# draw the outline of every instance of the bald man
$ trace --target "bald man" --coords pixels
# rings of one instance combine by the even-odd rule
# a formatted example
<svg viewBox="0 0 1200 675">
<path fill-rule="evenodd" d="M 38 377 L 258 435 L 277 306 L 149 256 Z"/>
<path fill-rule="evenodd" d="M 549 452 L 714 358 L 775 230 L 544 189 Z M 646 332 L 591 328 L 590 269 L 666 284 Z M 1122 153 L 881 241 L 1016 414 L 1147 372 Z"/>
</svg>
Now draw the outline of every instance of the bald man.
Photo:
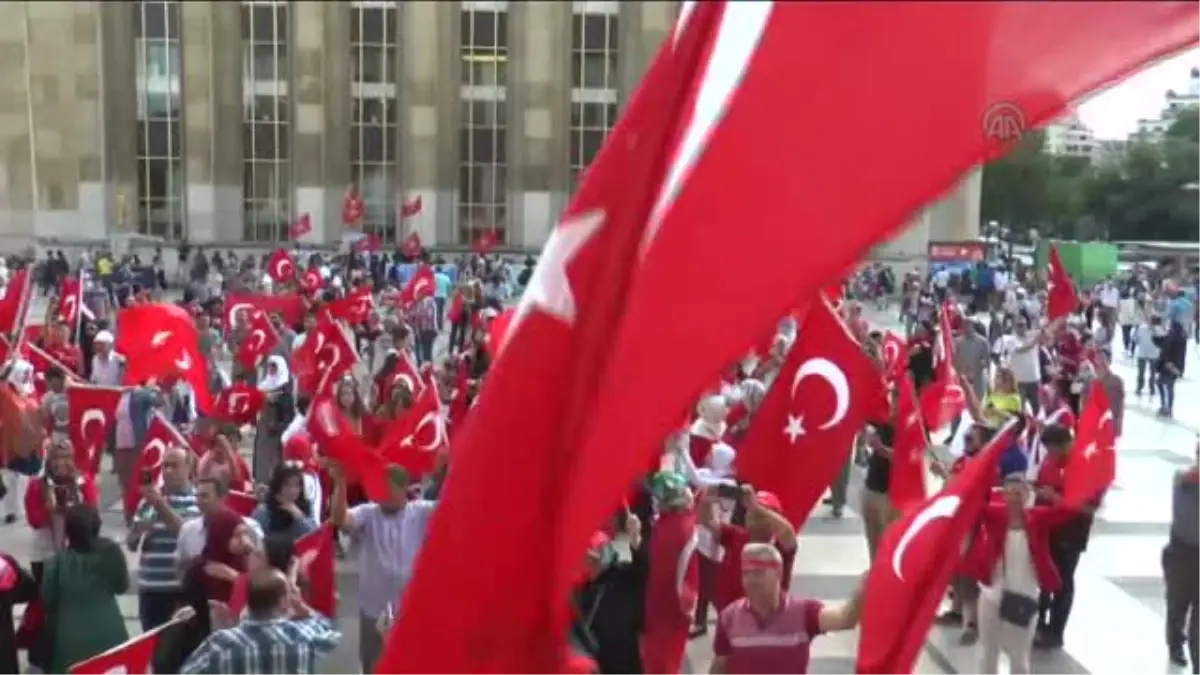
<svg viewBox="0 0 1200 675">
<path fill-rule="evenodd" d="M 162 454 L 162 489 L 151 483 L 144 483 L 139 487 L 142 497 L 132 520 L 126 543 L 130 550 L 141 550 L 138 574 L 139 602 L 139 617 L 144 631 L 148 631 L 168 621 L 182 600 L 180 578 L 175 562 L 175 553 L 180 529 L 186 521 L 200 516 L 194 487 L 190 484 L 191 464 L 191 451 L 179 446 L 171 446 Z"/>
<path fill-rule="evenodd" d="M 773 544 L 764 542 L 746 543 L 740 554 L 745 596 L 722 610 L 719 616 L 714 644 L 714 658 L 710 673 L 807 673 L 812 639 L 823 633 L 852 629 L 857 625 L 860 613 L 861 586 L 846 603 L 826 604 L 816 600 L 789 597 L 782 585 L 784 566 L 783 556 Z"/>
</svg>

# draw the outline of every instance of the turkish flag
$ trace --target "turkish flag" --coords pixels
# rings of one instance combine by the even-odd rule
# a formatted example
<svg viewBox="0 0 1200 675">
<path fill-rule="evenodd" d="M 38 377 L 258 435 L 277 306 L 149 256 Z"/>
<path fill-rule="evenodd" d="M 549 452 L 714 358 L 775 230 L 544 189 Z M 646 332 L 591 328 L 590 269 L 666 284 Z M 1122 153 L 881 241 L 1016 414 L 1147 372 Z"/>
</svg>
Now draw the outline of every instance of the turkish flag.
<svg viewBox="0 0 1200 675">
<path fill-rule="evenodd" d="M 365 205 L 361 197 L 353 185 L 348 185 L 344 193 L 342 208 L 342 219 L 345 226 L 350 227 L 358 227 L 365 213 Z"/>
<path fill-rule="evenodd" d="M 290 254 L 284 248 L 277 248 L 272 253 L 267 262 L 266 271 L 273 281 L 277 283 L 287 283 L 295 278 L 297 270 L 296 265 Z"/>
<path fill-rule="evenodd" d="M 1190 4 L 1131 3 L 875 4 L 710 2 L 690 4 L 652 63 L 547 243 L 477 407 L 456 439 L 455 460 L 393 631 L 377 666 L 382 672 L 541 672 L 558 668 L 568 603 L 589 536 L 615 509 L 690 402 L 802 295 L 812 295 L 993 151 L 996 138 L 985 133 L 991 106 L 1003 102 L 1016 108 L 1030 129 L 1057 118 L 1071 102 L 1139 66 L 1195 42 L 1198 9 Z M 734 269 L 734 281 L 705 288 L 705 312 L 678 300 L 695 294 L 693 268 Z M 484 575 L 470 552 L 484 539 L 529 543 L 490 551 Z M 457 610 L 443 621 L 426 621 L 449 604 Z M 496 622 L 493 607 L 506 607 L 505 622 Z M 875 186 L 869 200 L 861 197 L 862 184 Z M 881 115 L 878 100 L 893 102 Z"/>
<path fill-rule="evenodd" d="M 68 387 L 65 392 L 70 419 L 68 430 L 70 440 L 74 449 L 77 466 L 94 474 L 98 474 L 100 462 L 110 434 L 115 425 L 117 408 L 124 391 L 120 388 L 77 384 Z"/>
<path fill-rule="evenodd" d="M 941 311 L 939 318 L 939 333 L 934 342 L 935 378 L 920 394 L 922 414 L 929 431 L 938 431 L 945 428 L 961 415 L 966 405 L 965 394 L 959 381 L 959 376 L 953 365 L 954 345 L 950 322 L 951 312 Z"/>
<path fill-rule="evenodd" d="M 898 391 L 896 425 L 893 441 L 891 469 L 888 491 L 893 503 L 901 511 L 914 504 L 923 502 L 927 496 L 926 478 L 927 474 L 927 451 L 929 443 L 911 375 L 906 371 L 896 384 Z"/>
<path fill-rule="evenodd" d="M 219 393 L 213 407 L 213 417 L 241 426 L 254 424 L 265 402 L 265 393 L 244 382 L 237 382 Z"/>
<path fill-rule="evenodd" d="M 331 524 L 325 523 L 315 530 L 297 539 L 293 547 L 294 555 L 297 561 L 297 571 L 300 578 L 307 579 L 307 584 L 303 592 L 303 596 L 308 605 L 328 618 L 337 618 L 336 563 L 334 540 L 335 530 Z"/>
<path fill-rule="evenodd" d="M 279 338 L 275 330 L 265 313 L 261 311 L 254 311 L 249 319 L 246 335 L 239 346 L 235 355 L 239 363 L 249 372 L 253 372 L 263 360 L 275 350 L 279 343 Z"/>
<path fill-rule="evenodd" d="M 344 297 L 333 301 L 326 305 L 326 309 L 333 318 L 345 321 L 353 325 L 362 324 L 368 319 L 376 307 L 372 289 L 366 284 L 352 291 Z"/>
<path fill-rule="evenodd" d="M 426 385 L 420 375 L 417 364 L 408 350 L 400 350 L 398 354 L 398 359 L 390 372 L 381 374 L 376 383 L 377 391 L 375 401 L 390 401 L 394 387 L 398 383 L 403 382 L 415 399 L 422 391 Z"/>
<path fill-rule="evenodd" d="M 484 230 L 475 239 L 472 246 L 472 251 L 479 255 L 485 255 L 492 251 L 498 243 L 498 239 L 494 230 Z"/>
<path fill-rule="evenodd" d="M 305 292 L 311 296 L 325 287 L 325 279 L 317 268 L 309 268 L 302 276 L 300 280 L 301 285 Z"/>
<path fill-rule="evenodd" d="M 239 292 L 230 292 L 225 294 L 225 326 L 228 335 L 242 321 L 247 319 L 246 313 L 259 310 L 268 314 L 278 314 L 285 323 L 293 326 L 301 323 L 307 310 L 304 298 L 295 293 L 270 295 Z"/>
<path fill-rule="evenodd" d="M 128 674 L 149 673 L 162 632 L 183 622 L 173 619 L 106 651 L 70 666 L 69 671 L 72 675 L 110 675 L 115 673 Z"/>
<path fill-rule="evenodd" d="M 27 340 L 21 343 L 19 352 L 22 358 L 29 362 L 33 368 L 35 380 L 34 387 L 39 397 L 44 396 L 47 390 L 45 377 L 51 370 L 56 368 L 63 373 L 68 383 L 84 383 L 85 381 L 71 368 L 31 341 Z"/>
<path fill-rule="evenodd" d="M 404 256 L 411 259 L 415 259 L 421 255 L 423 247 L 419 233 L 413 231 L 404 239 L 401 245 L 401 251 Z"/>
<path fill-rule="evenodd" d="M 149 304 L 128 307 L 119 311 L 117 338 L 115 349 L 126 357 L 124 378 L 127 384 L 140 384 L 151 378 L 162 378 L 178 375 L 188 383 L 194 393 L 197 410 L 205 415 L 210 411 L 212 403 L 207 359 L 200 350 L 198 333 L 192 318 L 185 309 L 177 305 L 161 304 Z"/>
<path fill-rule="evenodd" d="M 303 343 L 297 348 L 292 357 L 292 366 L 300 391 L 316 396 L 331 391 L 338 380 L 359 361 L 359 356 L 352 342 L 345 332 L 327 314 L 321 313 L 315 325 L 306 335 Z"/>
<path fill-rule="evenodd" d="M 1075 442 L 1067 457 L 1064 472 L 1064 486 L 1063 505 L 1073 508 L 1078 508 L 1100 497 L 1112 484 L 1116 476 L 1115 432 L 1111 405 L 1105 386 L 1098 378 L 1091 382 L 1090 389 L 1079 418 Z"/>
<path fill-rule="evenodd" d="M 1079 305 L 1078 293 L 1073 281 L 1063 265 L 1056 245 L 1051 245 L 1048 257 L 1047 300 L 1047 317 L 1050 322 L 1074 313 Z"/>
<path fill-rule="evenodd" d="M 63 276 L 59 287 L 56 320 L 68 326 L 76 326 L 80 318 L 81 313 L 91 318 L 91 312 L 83 303 L 83 287 L 78 277 L 74 275 Z"/>
<path fill-rule="evenodd" d="M 883 537 L 865 581 L 856 672 L 865 674 L 882 673 L 910 673 L 950 581 L 962 558 L 962 543 L 975 526 L 997 480 L 999 457 L 1015 438 L 1016 420 L 1010 422 L 936 494 L 908 511 L 890 525 Z"/>
<path fill-rule="evenodd" d="M 413 405 L 389 425 L 378 448 L 379 453 L 390 463 L 402 466 L 417 480 L 434 469 L 438 451 L 444 448 L 448 442 L 446 429 L 436 388 L 427 386 L 415 398 Z"/>
<path fill-rule="evenodd" d="M 313 403 L 307 423 L 308 432 L 319 445 L 323 454 L 341 464 L 348 482 L 360 481 L 368 499 L 377 502 L 387 500 L 392 492 L 388 472 L 389 463 L 373 448 L 366 444 L 341 411 L 337 409 L 331 397 L 323 395 Z"/>
<path fill-rule="evenodd" d="M 161 467 L 164 454 L 170 446 L 190 447 L 185 438 L 160 412 L 155 411 L 149 423 L 141 450 L 135 459 L 132 474 L 134 483 L 124 495 L 124 505 L 126 517 L 132 517 L 141 498 L 139 487 L 147 483 L 157 485 L 161 480 Z"/>
<path fill-rule="evenodd" d="M 304 213 L 299 216 L 296 221 L 289 226 L 288 234 L 290 239 L 295 240 L 299 239 L 305 235 L 312 231 L 312 225 L 310 213 Z"/>
<path fill-rule="evenodd" d="M 827 300 L 815 304 L 808 313 L 794 345 L 746 432 L 738 453 L 737 472 L 740 480 L 777 495 L 782 502 L 785 514 L 798 530 L 848 460 L 855 438 L 884 388 L 876 366 L 851 335 Z"/>
<path fill-rule="evenodd" d="M 423 209 L 423 200 L 421 194 L 407 198 L 402 202 L 399 214 L 402 220 L 413 217 L 421 213 Z"/>
<path fill-rule="evenodd" d="M 355 241 L 352 245 L 353 251 L 367 253 L 380 251 L 382 247 L 382 242 L 379 236 L 373 233 L 367 233 Z"/>
<path fill-rule="evenodd" d="M 904 339 L 892 331 L 888 330 L 883 333 L 881 348 L 881 353 L 883 360 L 885 378 L 890 382 L 894 383 L 899 381 L 907 370 L 908 362 L 908 347 Z"/>
<path fill-rule="evenodd" d="M 408 281 L 401 291 L 400 300 L 402 306 L 407 307 L 424 298 L 433 296 L 437 288 L 436 279 L 432 267 L 428 265 L 422 265 Z"/>
<path fill-rule="evenodd" d="M 513 307 L 504 310 L 492 319 L 488 326 L 487 337 L 487 346 L 494 356 L 498 356 L 507 336 L 508 330 L 516 311 Z"/>
<path fill-rule="evenodd" d="M 23 267 L 13 274 L 4 288 L 0 297 L 0 334 L 13 335 L 24 326 L 26 316 L 29 306 L 29 295 L 31 287 L 28 277 L 28 267 Z"/>
<path fill-rule="evenodd" d="M 257 497 L 253 494 L 236 490 L 231 490 L 227 494 L 224 502 L 226 506 L 236 513 L 244 517 L 249 517 L 259 503 Z"/>
<path fill-rule="evenodd" d="M 450 397 L 450 401 L 447 407 L 446 432 L 448 438 L 452 437 L 457 429 L 461 428 L 462 424 L 470 410 L 470 385 L 469 374 L 465 363 L 461 362 L 457 365 L 455 376 L 455 384 Z"/>
</svg>

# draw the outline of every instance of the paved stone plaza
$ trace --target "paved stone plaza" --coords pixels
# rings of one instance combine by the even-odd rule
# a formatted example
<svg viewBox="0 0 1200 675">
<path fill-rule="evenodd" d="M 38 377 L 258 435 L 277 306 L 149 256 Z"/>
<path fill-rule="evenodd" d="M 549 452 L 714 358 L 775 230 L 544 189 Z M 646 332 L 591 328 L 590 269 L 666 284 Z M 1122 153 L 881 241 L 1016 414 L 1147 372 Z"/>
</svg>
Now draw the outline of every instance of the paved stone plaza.
<svg viewBox="0 0 1200 675">
<path fill-rule="evenodd" d="M 1126 380 L 1129 404 L 1123 435 L 1118 444 L 1118 482 L 1107 497 L 1078 570 L 1075 604 L 1062 652 L 1036 652 L 1033 664 L 1035 673 L 1138 673 L 1172 672 L 1167 663 L 1163 634 L 1164 597 L 1159 558 L 1167 537 L 1172 472 L 1190 462 L 1200 426 L 1200 395 L 1193 350 L 1189 355 L 1191 372 L 1177 387 L 1176 421 L 1166 422 L 1156 419 L 1148 399 L 1140 401 L 1133 395 L 1133 365 L 1118 355 L 1116 371 Z M 856 511 L 861 474 L 853 475 L 849 506 L 841 519 L 832 519 L 827 507 L 818 507 L 803 532 L 794 570 L 792 593 L 835 602 L 849 597 L 868 562 L 862 523 Z M 341 646 L 321 667 L 327 673 L 357 672 L 357 603 L 355 595 L 355 551 L 350 549 L 346 560 L 337 562 L 340 599 L 339 625 L 345 634 Z M 975 648 L 958 646 L 958 630 L 935 627 L 917 666 L 918 673 L 962 673 L 978 671 Z M 810 673 L 852 673 L 858 634 L 853 632 L 820 637 L 814 643 Z M 104 504 L 104 534 L 121 542 L 124 533 L 115 479 L 106 469 L 100 480 Z M 27 560 L 31 533 L 23 523 L 0 527 L 0 548 Z M 711 630 L 708 638 L 695 639 L 689 647 L 690 672 L 707 672 L 711 659 Z M 130 634 L 138 632 L 136 594 L 119 598 Z M 44 316 L 44 301 L 39 301 L 30 316 Z M 136 567 L 136 555 L 128 554 L 131 571 Z M 887 317 L 879 315 L 880 324 L 895 326 Z"/>
</svg>

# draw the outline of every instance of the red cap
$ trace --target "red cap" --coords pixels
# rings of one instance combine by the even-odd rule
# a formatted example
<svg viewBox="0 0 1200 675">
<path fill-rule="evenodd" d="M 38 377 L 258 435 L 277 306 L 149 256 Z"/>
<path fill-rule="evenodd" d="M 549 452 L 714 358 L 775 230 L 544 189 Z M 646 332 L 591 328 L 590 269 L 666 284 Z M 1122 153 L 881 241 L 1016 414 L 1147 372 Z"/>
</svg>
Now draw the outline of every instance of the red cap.
<svg viewBox="0 0 1200 675">
<path fill-rule="evenodd" d="M 760 505 L 768 509 L 777 513 L 781 513 L 783 509 L 781 500 L 773 492 L 765 491 L 758 491 L 756 494 L 756 499 Z"/>
<path fill-rule="evenodd" d="M 313 445 L 311 437 L 306 433 L 298 433 L 287 440 L 283 449 L 283 459 L 288 460 L 308 463 L 313 460 Z"/>
</svg>

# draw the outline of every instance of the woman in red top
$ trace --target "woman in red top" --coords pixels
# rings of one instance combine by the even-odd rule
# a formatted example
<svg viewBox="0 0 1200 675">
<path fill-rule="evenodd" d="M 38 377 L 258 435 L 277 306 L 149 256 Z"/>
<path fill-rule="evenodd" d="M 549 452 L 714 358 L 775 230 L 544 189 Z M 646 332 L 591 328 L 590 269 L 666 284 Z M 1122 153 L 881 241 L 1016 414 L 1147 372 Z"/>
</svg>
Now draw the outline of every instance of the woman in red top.
<svg viewBox="0 0 1200 675">
<path fill-rule="evenodd" d="M 45 352 L 59 362 L 75 375 L 81 374 L 82 356 L 78 347 L 70 343 L 70 328 L 64 323 L 53 323 L 45 335 L 43 348 Z"/>
</svg>

